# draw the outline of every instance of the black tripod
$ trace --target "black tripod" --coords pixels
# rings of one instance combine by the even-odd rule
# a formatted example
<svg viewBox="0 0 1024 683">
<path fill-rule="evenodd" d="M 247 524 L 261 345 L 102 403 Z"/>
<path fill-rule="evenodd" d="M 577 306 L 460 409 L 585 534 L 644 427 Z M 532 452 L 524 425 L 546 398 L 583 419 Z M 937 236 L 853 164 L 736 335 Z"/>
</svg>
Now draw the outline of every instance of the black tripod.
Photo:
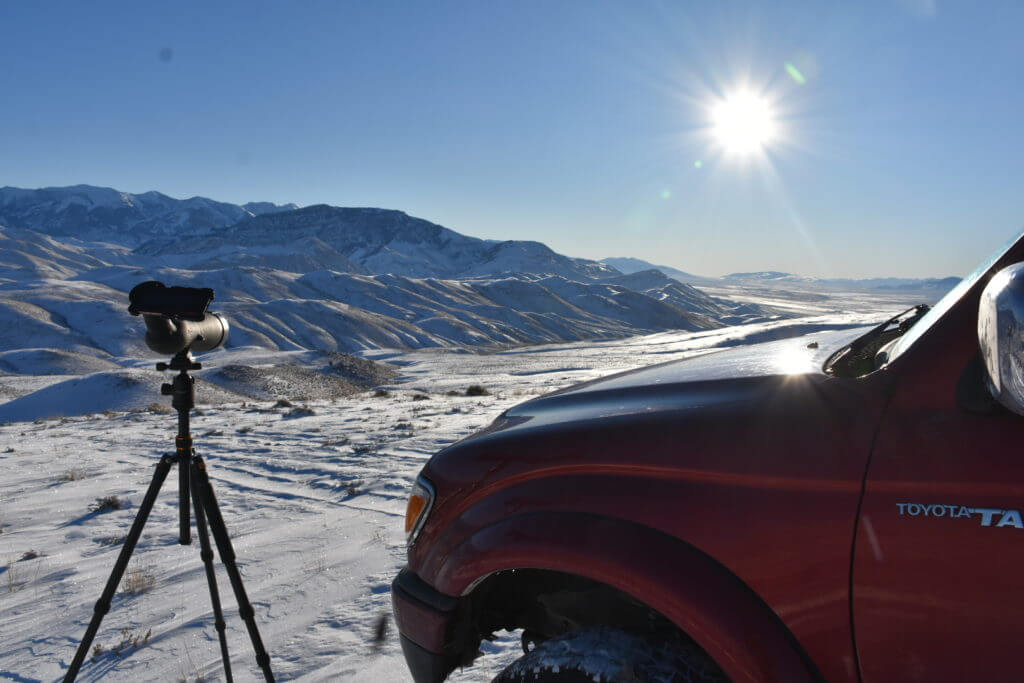
<svg viewBox="0 0 1024 683">
<path fill-rule="evenodd" d="M 258 664 L 268 682 L 274 681 L 269 655 L 263 645 L 254 617 L 254 611 L 248 599 L 235 560 L 235 555 L 202 458 L 195 454 L 189 428 L 189 412 L 194 406 L 194 379 L 187 371 L 202 369 L 187 349 L 176 354 L 170 363 L 157 363 L 157 371 L 179 370 L 171 384 L 162 384 L 161 393 L 172 396 L 172 405 L 178 413 L 178 431 L 175 455 L 164 454 L 157 465 L 153 477 L 104 590 L 94 609 L 94 614 L 64 679 L 65 683 L 74 681 L 104 616 L 109 610 L 113 596 L 119 584 L 160 489 L 171 467 L 179 464 L 180 545 L 191 544 L 189 503 L 190 491 L 201 547 L 201 558 L 204 564 L 220 643 L 221 653 L 227 681 L 232 681 L 223 615 L 213 565 L 213 554 L 207 529 L 207 518 L 221 559 L 228 574 L 239 608 L 239 614 L 246 624 Z"/>
</svg>

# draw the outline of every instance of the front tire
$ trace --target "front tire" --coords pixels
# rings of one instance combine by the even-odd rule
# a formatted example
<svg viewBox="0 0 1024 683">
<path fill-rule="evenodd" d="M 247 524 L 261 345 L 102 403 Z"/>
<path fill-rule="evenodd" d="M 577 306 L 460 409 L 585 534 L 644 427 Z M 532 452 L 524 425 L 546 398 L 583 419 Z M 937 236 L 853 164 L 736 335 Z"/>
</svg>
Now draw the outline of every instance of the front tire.
<svg viewBox="0 0 1024 683">
<path fill-rule="evenodd" d="M 602 627 L 569 633 L 545 641 L 510 665 L 494 679 L 493 683 L 687 683 L 727 683 L 728 679 L 715 663 L 694 645 L 682 642 L 654 641 L 616 629 Z"/>
</svg>

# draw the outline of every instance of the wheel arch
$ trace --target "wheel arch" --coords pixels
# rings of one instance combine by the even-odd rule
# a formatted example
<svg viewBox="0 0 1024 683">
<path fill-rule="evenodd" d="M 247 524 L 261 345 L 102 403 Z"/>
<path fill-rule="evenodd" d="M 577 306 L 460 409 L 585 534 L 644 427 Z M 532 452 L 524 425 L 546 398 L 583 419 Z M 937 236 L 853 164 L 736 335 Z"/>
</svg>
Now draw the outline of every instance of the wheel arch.
<svg viewBox="0 0 1024 683">
<path fill-rule="evenodd" d="M 477 530 L 440 559 L 430 579 L 434 587 L 449 595 L 461 595 L 467 604 L 483 600 L 493 582 L 519 570 L 526 581 L 538 576 L 572 577 L 617 591 L 662 617 L 706 652 L 733 681 L 821 681 L 820 673 L 785 624 L 752 589 L 719 562 L 688 543 L 652 528 L 621 520 L 574 512 L 539 512 L 513 516 Z M 480 604 L 473 607 L 478 619 Z"/>
</svg>

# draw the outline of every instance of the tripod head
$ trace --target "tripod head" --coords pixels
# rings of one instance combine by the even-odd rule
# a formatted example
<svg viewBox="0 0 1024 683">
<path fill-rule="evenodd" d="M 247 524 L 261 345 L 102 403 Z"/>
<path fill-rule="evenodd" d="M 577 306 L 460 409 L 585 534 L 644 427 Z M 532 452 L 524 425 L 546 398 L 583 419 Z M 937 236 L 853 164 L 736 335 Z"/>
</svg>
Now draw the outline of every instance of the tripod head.
<svg viewBox="0 0 1024 683">
<path fill-rule="evenodd" d="M 161 385 L 161 395 L 172 395 L 172 405 L 178 413 L 178 433 L 176 437 L 176 452 L 174 458 L 179 465 L 179 506 L 180 512 L 179 543 L 183 545 L 191 544 L 191 525 L 189 508 L 190 484 L 188 464 L 194 453 L 193 442 L 190 432 L 189 414 L 195 404 L 194 379 L 188 372 L 201 369 L 201 364 L 195 361 L 187 349 L 178 352 L 169 363 L 159 362 L 155 367 L 159 371 L 175 370 L 179 371 L 172 381 Z"/>
<path fill-rule="evenodd" d="M 189 375 L 188 371 L 202 369 L 202 365 L 194 360 L 189 350 L 184 350 L 177 353 L 168 363 L 160 362 L 156 363 L 156 370 L 163 372 L 169 370 L 176 370 L 180 373 L 169 383 L 161 384 L 161 395 L 172 395 L 172 405 L 178 412 L 180 417 L 184 415 L 187 426 L 188 413 L 194 406 L 194 378 Z"/>
</svg>

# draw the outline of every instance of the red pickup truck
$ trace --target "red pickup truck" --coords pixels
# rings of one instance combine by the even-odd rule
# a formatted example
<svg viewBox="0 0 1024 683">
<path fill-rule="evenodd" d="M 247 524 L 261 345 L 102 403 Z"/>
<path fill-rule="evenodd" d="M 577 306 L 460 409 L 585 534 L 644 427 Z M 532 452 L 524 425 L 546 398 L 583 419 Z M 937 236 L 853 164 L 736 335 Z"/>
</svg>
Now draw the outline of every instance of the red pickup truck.
<svg viewBox="0 0 1024 683">
<path fill-rule="evenodd" d="M 933 308 L 917 307 L 867 332 L 846 330 L 728 350 L 603 378 L 530 401 L 504 412 L 491 426 L 433 456 L 412 489 L 407 516 L 408 565 L 393 582 L 393 604 L 405 657 L 416 681 L 442 681 L 455 667 L 470 665 L 481 641 L 501 629 L 523 629 L 523 657 L 498 676 L 500 681 L 945 681 L 1022 680 L 1020 652 L 1024 625 L 1024 263 L 1024 234 L 966 278 Z"/>
</svg>

